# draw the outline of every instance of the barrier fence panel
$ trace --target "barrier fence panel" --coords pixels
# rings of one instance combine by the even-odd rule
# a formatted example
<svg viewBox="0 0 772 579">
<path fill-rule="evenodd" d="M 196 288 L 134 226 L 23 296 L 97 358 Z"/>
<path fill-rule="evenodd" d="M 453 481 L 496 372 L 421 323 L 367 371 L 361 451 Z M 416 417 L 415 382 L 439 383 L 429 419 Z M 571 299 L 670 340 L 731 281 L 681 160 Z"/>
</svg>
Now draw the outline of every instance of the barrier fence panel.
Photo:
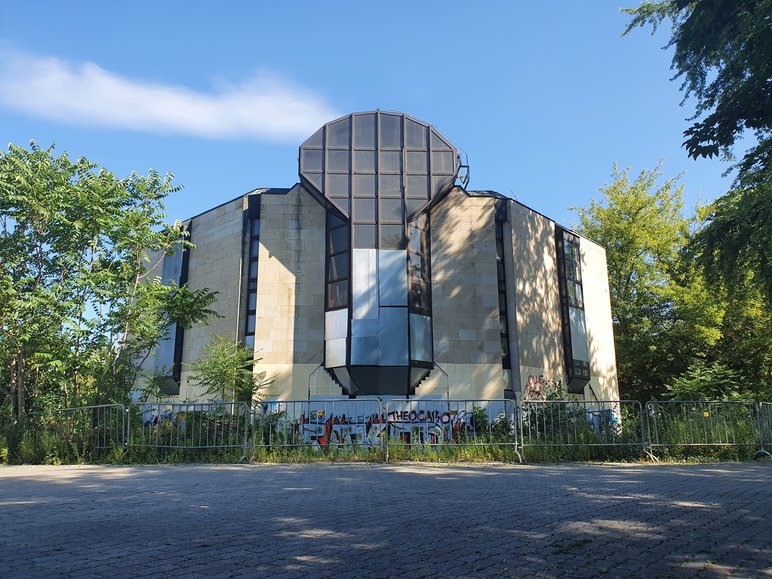
<svg viewBox="0 0 772 579">
<path fill-rule="evenodd" d="M 762 441 L 759 407 L 755 403 L 743 401 L 651 401 L 646 404 L 646 413 L 648 426 L 649 444 L 653 454 L 655 448 L 667 448 L 681 452 L 688 452 L 689 447 L 752 447 L 759 448 Z"/>
<path fill-rule="evenodd" d="M 381 450 L 383 446 L 383 432 L 385 428 L 385 419 L 381 402 L 377 399 L 331 399 L 327 400 L 278 401 L 261 402 L 252 414 L 252 444 L 256 449 L 267 450 L 311 448 L 323 452 L 336 452 Z"/>
<path fill-rule="evenodd" d="M 248 434 L 249 408 L 245 402 L 162 403 L 136 403 L 129 406 L 128 446 L 163 449 L 216 449 L 241 448 L 246 451 Z"/>
<path fill-rule="evenodd" d="M 386 440 L 386 461 L 408 448 L 411 453 L 429 451 L 439 455 L 447 454 L 449 459 L 463 457 L 459 447 L 478 447 L 496 455 L 482 454 L 484 458 L 522 459 L 518 449 L 518 412 L 514 401 L 509 399 L 491 400 L 467 400 L 391 399 L 386 404 L 387 435 Z M 469 457 L 476 458 L 480 453 L 470 452 Z"/>
<path fill-rule="evenodd" d="M 122 451 L 125 446 L 125 407 L 120 404 L 112 404 L 58 409 L 32 415 L 27 425 L 27 431 L 34 441 L 34 446 L 39 452 L 47 455 L 48 460 L 57 459 L 65 462 L 90 459 L 94 455 L 118 449 Z"/>
<path fill-rule="evenodd" d="M 761 434 L 761 449 L 767 452 L 772 452 L 772 402 L 761 402 L 759 405 L 759 418 Z"/>
<path fill-rule="evenodd" d="M 592 456 L 610 453 L 611 449 L 616 449 L 613 454 L 629 454 L 631 450 L 638 455 L 646 452 L 645 432 L 642 408 L 640 402 L 632 400 L 614 401 L 543 401 L 521 401 L 521 439 L 525 455 L 525 447 L 560 447 L 561 451 L 541 452 L 546 457 L 569 456 L 581 447 L 597 447 Z"/>
</svg>

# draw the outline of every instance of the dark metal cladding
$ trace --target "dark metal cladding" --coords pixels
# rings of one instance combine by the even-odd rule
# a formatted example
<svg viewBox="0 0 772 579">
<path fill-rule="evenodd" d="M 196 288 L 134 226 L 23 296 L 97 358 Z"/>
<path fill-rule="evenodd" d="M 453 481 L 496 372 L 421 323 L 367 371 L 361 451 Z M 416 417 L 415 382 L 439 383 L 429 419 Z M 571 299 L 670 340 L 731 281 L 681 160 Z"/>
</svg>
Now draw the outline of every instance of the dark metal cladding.
<svg viewBox="0 0 772 579">
<path fill-rule="evenodd" d="M 303 185 L 327 207 L 325 350 L 325 366 L 347 395 L 410 395 L 433 368 L 430 251 L 428 206 L 453 187 L 458 173 L 459 162 L 455 148 L 433 127 L 402 113 L 373 111 L 348 115 L 326 124 L 301 145 L 299 155 L 299 174 Z"/>
</svg>

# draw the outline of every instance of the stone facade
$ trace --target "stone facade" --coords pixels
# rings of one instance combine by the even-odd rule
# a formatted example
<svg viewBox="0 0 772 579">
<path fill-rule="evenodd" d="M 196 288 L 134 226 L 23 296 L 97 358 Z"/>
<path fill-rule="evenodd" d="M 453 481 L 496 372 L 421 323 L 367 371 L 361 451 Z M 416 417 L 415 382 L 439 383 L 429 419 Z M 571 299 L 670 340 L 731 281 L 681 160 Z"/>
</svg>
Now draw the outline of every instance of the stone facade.
<svg viewBox="0 0 772 579">
<path fill-rule="evenodd" d="M 265 395 L 273 400 L 301 400 L 364 396 L 475 399 L 543 397 L 550 389 L 588 400 L 618 399 L 605 250 L 530 208 L 492 191 L 467 191 L 452 164 L 457 152 L 434 128 L 404 114 L 378 111 L 348 115 L 326 125 L 300 146 L 300 183 L 289 189 L 258 189 L 188 220 L 194 247 L 187 256 L 187 268 L 164 257 L 164 272 L 186 271 L 190 288 L 207 288 L 219 293 L 214 308 L 221 317 L 185 332 L 180 350 L 166 342 L 156 355 L 164 360 L 149 361 L 145 368 L 177 367 L 180 399 L 200 399 L 202 392 L 189 383 L 189 367 L 215 333 L 255 347 L 255 372 L 264 372 L 274 381 Z"/>
</svg>

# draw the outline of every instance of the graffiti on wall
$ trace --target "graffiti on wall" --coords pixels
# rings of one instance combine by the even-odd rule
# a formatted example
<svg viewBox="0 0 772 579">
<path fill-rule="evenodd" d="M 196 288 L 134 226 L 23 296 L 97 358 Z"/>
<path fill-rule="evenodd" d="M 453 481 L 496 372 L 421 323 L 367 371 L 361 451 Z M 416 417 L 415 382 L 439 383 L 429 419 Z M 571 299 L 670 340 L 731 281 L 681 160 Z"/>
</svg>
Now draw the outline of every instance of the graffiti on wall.
<svg viewBox="0 0 772 579">
<path fill-rule="evenodd" d="M 453 408 L 446 403 L 424 403 L 418 406 L 410 403 L 398 404 L 397 408 L 384 410 L 374 405 L 370 408 L 348 408 L 348 413 L 344 405 L 314 407 L 314 403 L 295 408 L 284 403 L 267 403 L 264 408 L 263 417 L 267 424 L 273 424 L 276 431 L 301 444 L 322 447 L 340 447 L 344 448 L 357 446 L 365 448 L 379 447 L 386 438 L 408 444 L 437 444 L 456 441 L 465 436 L 475 436 L 475 424 L 488 424 L 487 419 L 475 421 L 473 406 Z"/>
<path fill-rule="evenodd" d="M 523 399 L 528 401 L 535 400 L 560 400 L 564 399 L 564 395 L 562 385 L 562 380 L 547 379 L 542 375 L 536 376 L 532 374 L 528 376 L 523 391 Z"/>
</svg>

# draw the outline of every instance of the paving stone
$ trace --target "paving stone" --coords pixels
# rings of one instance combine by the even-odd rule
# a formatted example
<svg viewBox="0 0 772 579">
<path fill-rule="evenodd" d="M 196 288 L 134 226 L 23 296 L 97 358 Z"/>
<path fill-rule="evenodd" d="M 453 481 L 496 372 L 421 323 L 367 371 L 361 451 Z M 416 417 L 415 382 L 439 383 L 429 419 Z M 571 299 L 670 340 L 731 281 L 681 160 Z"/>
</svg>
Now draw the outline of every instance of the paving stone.
<svg viewBox="0 0 772 579">
<path fill-rule="evenodd" d="M 0 468 L 0 577 L 434 577 L 604 577 L 757 576 L 772 575 L 772 464 L 745 463 L 712 465 L 564 465 L 474 466 L 397 464 L 385 465 L 203 465 L 128 467 L 83 467 L 5 466 Z"/>
</svg>

